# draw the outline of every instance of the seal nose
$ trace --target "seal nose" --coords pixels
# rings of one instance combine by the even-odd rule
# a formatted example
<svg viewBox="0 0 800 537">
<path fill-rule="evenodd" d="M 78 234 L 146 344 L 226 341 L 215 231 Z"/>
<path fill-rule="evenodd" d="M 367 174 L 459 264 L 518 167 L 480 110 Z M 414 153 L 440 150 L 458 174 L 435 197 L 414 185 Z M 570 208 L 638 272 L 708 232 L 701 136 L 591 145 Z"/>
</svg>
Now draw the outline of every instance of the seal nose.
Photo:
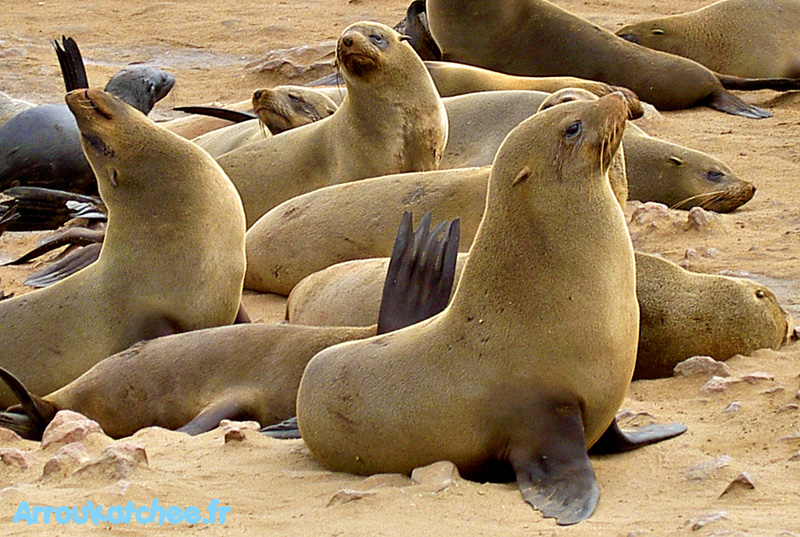
<svg viewBox="0 0 800 537">
<path fill-rule="evenodd" d="M 639 43 L 638 38 L 632 34 L 619 34 L 618 37 L 619 37 L 633 43 Z"/>
<path fill-rule="evenodd" d="M 254 92 L 254 98 L 256 99 L 260 99 L 263 94 L 263 91 L 259 89 Z"/>
<path fill-rule="evenodd" d="M 350 35 L 346 35 L 342 37 L 342 43 L 347 47 L 351 47 L 353 44 L 353 37 Z"/>
</svg>

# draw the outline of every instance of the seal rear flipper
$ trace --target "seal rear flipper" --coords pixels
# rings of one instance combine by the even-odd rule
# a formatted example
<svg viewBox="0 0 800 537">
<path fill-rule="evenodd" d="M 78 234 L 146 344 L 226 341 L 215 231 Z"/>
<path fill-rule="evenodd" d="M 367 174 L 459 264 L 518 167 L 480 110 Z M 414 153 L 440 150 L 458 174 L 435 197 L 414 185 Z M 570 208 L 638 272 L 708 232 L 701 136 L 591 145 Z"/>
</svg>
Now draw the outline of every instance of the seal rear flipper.
<svg viewBox="0 0 800 537">
<path fill-rule="evenodd" d="M 612 423 L 599 439 L 589 450 L 589 454 L 596 455 L 608 454 L 625 452 L 675 437 L 685 432 L 687 427 L 681 424 L 673 424 L 663 425 L 653 424 L 626 431 L 621 430 L 616 419 Z"/>
<path fill-rule="evenodd" d="M 377 333 L 381 334 L 402 328 L 431 317 L 444 309 L 448 303 L 455 275 L 455 268 L 460 232 L 460 224 L 458 218 L 452 222 L 443 222 L 430 232 L 431 212 L 424 215 L 412 237 L 412 214 L 407 210 L 403 216 L 398 231 L 382 293 Z"/>
<path fill-rule="evenodd" d="M 217 428 L 222 420 L 242 420 L 250 418 L 250 414 L 245 411 L 241 401 L 233 399 L 224 399 L 213 402 L 203 409 L 195 418 L 176 430 L 178 432 L 183 432 L 193 436 L 207 432 Z"/>
<path fill-rule="evenodd" d="M 518 486 L 526 501 L 548 518 L 556 518 L 558 525 L 574 524 L 589 517 L 595 510 L 599 497 L 599 487 L 585 447 L 584 429 L 579 404 L 559 404 L 549 412 L 537 413 L 538 447 L 535 451 L 524 445 L 511 445 L 509 449 L 509 461 L 515 473 Z"/>
<path fill-rule="evenodd" d="M 58 261 L 30 275 L 22 284 L 32 287 L 39 288 L 45 287 L 62 280 L 91 264 L 98 259 L 102 247 L 102 243 L 94 243 L 77 249 Z"/>
<path fill-rule="evenodd" d="M 58 58 L 67 93 L 76 89 L 89 88 L 88 79 L 79 49 L 75 41 L 70 37 L 68 38 L 62 35 L 62 45 L 59 45 L 57 40 L 51 41 L 54 47 Z"/>
<path fill-rule="evenodd" d="M 766 110 L 747 103 L 728 91 L 720 90 L 710 96 L 707 104 L 710 108 L 731 114 L 754 119 L 760 119 L 772 117 L 772 114 Z"/>
<path fill-rule="evenodd" d="M 85 246 L 104 241 L 105 230 L 95 230 L 82 227 L 70 227 L 65 230 L 55 233 L 47 238 L 38 246 L 18 258 L 3 264 L 3 266 L 23 264 L 55 249 L 59 248 L 68 244 L 72 245 Z"/>
<path fill-rule="evenodd" d="M 174 107 L 173 110 L 199 115 L 203 115 L 226 120 L 236 123 L 258 118 L 258 116 L 252 113 L 232 110 L 217 107 L 201 106 L 182 106 L 180 107 Z"/>
<path fill-rule="evenodd" d="M 32 440 L 41 440 L 43 432 L 55 415 L 57 411 L 54 405 L 37 396 L 30 393 L 20 380 L 8 371 L 0 367 L 0 377 L 21 402 L 9 408 L 6 412 L 0 413 L 0 426 L 12 430 L 24 438 Z"/>
<path fill-rule="evenodd" d="M 264 427 L 263 427 L 260 432 L 269 437 L 279 439 L 300 439 L 301 437 L 297 417 L 293 417 L 278 423 Z"/>
</svg>

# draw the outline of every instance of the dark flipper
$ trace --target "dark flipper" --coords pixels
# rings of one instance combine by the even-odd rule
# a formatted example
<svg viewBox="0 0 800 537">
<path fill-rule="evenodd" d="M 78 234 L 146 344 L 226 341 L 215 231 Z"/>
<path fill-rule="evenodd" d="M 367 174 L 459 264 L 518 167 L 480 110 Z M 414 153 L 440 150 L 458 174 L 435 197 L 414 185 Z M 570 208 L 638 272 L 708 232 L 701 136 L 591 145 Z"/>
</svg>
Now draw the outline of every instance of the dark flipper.
<svg viewBox="0 0 800 537">
<path fill-rule="evenodd" d="M 589 517 L 594 511 L 599 499 L 599 487 L 586 451 L 583 425 L 579 404 L 556 404 L 551 411 L 537 413 L 538 426 L 537 447 L 535 451 L 524 445 L 510 445 L 509 461 L 515 473 L 518 486 L 526 501 L 548 518 L 556 518 L 559 525 L 575 524 Z"/>
<path fill-rule="evenodd" d="M 220 421 L 227 419 L 232 420 L 241 420 L 246 419 L 250 416 L 243 412 L 241 406 L 237 401 L 227 400 L 224 400 L 213 403 L 199 413 L 196 417 L 186 424 L 175 431 L 182 432 L 192 435 L 198 435 L 212 430 L 219 426 Z"/>
<path fill-rule="evenodd" d="M 428 318 L 442 311 L 448 303 L 453 283 L 460 231 L 460 222 L 458 218 L 449 223 L 443 222 L 430 233 L 431 214 L 427 213 L 422 219 L 412 239 L 411 232 L 411 212 L 405 212 L 401 221 L 384 285 L 379 315 L 377 333 L 381 334 L 407 326 Z"/>
<path fill-rule="evenodd" d="M 9 206 L 0 204 L 0 208 L 3 212 L 0 215 L 0 236 L 2 236 L 5 231 L 12 224 L 19 218 L 19 214 L 17 211 L 16 205 L 13 204 Z"/>
<path fill-rule="evenodd" d="M 778 91 L 785 91 L 800 90 L 800 78 L 746 78 L 716 73 L 715 74 L 725 89 L 752 91 L 766 89 Z"/>
<path fill-rule="evenodd" d="M 69 254 L 60 260 L 30 275 L 23 283 L 28 286 L 39 288 L 46 287 L 63 279 L 93 263 L 99 257 L 102 245 L 101 243 L 94 243 L 74 251 Z"/>
<path fill-rule="evenodd" d="M 5 190 L 3 194 L 13 198 L 13 202 L 16 206 L 19 215 L 16 221 L 10 225 L 8 229 L 14 231 L 23 231 L 53 229 L 58 227 L 71 218 L 71 209 L 66 205 L 70 201 L 74 201 L 92 204 L 99 207 L 104 205 L 100 198 L 47 188 L 27 186 L 19 186 Z"/>
<path fill-rule="evenodd" d="M 10 407 L 6 412 L 0 413 L 0 426 L 12 430 L 24 438 L 35 440 L 40 440 L 47 425 L 51 422 L 57 411 L 53 405 L 41 398 L 30 393 L 16 377 L 5 369 L 0 368 L 0 377 L 19 400 L 21 404 Z"/>
<path fill-rule="evenodd" d="M 772 117 L 772 114 L 768 111 L 745 102 L 735 95 L 725 90 L 719 90 L 711 96 L 706 104 L 711 108 L 734 115 L 755 119 L 760 119 Z"/>
<path fill-rule="evenodd" d="M 34 259 L 48 252 L 68 244 L 81 246 L 85 246 L 104 241 L 105 230 L 96 230 L 80 227 L 72 227 L 63 231 L 55 233 L 47 238 L 37 247 L 16 259 L 6 263 L 3 265 L 17 265 L 25 263 Z"/>
<path fill-rule="evenodd" d="M 173 110 L 194 114 L 209 116 L 227 120 L 236 123 L 258 118 L 258 116 L 252 113 L 238 111 L 215 107 L 203 106 L 183 106 L 173 108 Z"/>
<path fill-rule="evenodd" d="M 409 38 L 409 42 L 412 47 L 423 60 L 442 60 L 442 54 L 440 49 L 432 37 L 429 27 L 427 17 L 425 0 L 414 0 L 407 10 L 406 17 L 394 27 L 395 30 Z"/>
<path fill-rule="evenodd" d="M 76 89 L 89 88 L 87 76 L 80 52 L 76 43 L 71 37 L 62 36 L 62 41 L 63 49 L 56 39 L 52 42 L 58 58 L 67 93 Z"/>
<path fill-rule="evenodd" d="M 380 334 L 405 327 L 437 314 L 447 306 L 455 276 L 455 268 L 460 236 L 460 221 L 457 217 L 453 222 L 443 222 L 430 232 L 431 212 L 427 213 L 421 220 L 416 232 L 412 236 L 412 213 L 406 210 L 401 219 L 384 286 L 380 309 L 377 333 Z M 265 427 L 260 431 L 270 437 L 284 439 L 295 439 L 301 437 L 296 417 Z"/>
<path fill-rule="evenodd" d="M 589 450 L 590 455 L 599 455 L 626 452 L 648 445 L 672 438 L 684 433 L 687 429 L 685 425 L 679 424 L 660 425 L 653 424 L 626 431 L 621 430 L 615 419 L 601 437 Z"/>
</svg>

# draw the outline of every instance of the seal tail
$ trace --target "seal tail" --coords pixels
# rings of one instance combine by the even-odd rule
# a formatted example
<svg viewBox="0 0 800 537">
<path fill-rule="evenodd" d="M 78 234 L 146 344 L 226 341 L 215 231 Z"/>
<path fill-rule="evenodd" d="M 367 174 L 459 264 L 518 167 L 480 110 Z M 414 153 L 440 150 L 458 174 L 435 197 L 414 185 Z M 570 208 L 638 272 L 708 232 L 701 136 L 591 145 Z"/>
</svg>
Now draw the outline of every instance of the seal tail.
<svg viewBox="0 0 800 537">
<path fill-rule="evenodd" d="M 747 103 L 728 91 L 720 90 L 711 95 L 709 99 L 705 104 L 711 108 L 734 115 L 755 119 L 760 119 L 772 117 L 772 114 L 766 110 Z"/>
<path fill-rule="evenodd" d="M 234 123 L 238 123 L 253 119 L 258 119 L 257 115 L 251 113 L 232 110 L 217 107 L 201 106 L 182 106 L 180 107 L 174 107 L 173 110 L 193 114 L 209 116 L 230 121 Z"/>
<path fill-rule="evenodd" d="M 51 41 L 54 47 L 58 58 L 67 93 L 76 89 L 89 88 L 88 80 L 81 54 L 75 41 L 70 36 L 69 38 L 62 35 L 62 44 L 60 45 L 57 40 Z"/>
<path fill-rule="evenodd" d="M 56 407 L 42 398 L 31 394 L 18 378 L 6 370 L 0 367 L 0 377 L 20 401 L 20 405 L 14 405 L 4 412 L 0 413 L 0 426 L 12 430 L 24 438 L 32 440 L 41 440 L 44 430 L 54 417 L 57 411 Z"/>
</svg>

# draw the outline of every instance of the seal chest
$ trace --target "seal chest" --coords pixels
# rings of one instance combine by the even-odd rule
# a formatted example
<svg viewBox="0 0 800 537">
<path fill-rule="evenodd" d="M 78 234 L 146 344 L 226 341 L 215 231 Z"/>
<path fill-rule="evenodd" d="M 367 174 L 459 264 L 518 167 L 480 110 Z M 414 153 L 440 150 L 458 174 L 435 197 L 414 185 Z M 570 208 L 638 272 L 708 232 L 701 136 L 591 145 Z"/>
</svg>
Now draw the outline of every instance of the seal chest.
<svg viewBox="0 0 800 537">
<path fill-rule="evenodd" d="M 619 95 L 610 95 L 595 102 L 571 102 L 532 116 L 508 135 L 493 163 L 485 214 L 452 303 L 442 314 L 397 332 L 329 348 L 317 355 L 306 369 L 298 395 L 298 419 L 302 435 L 314 455 L 330 469 L 357 473 L 402 472 L 443 459 L 452 460 L 466 477 L 486 477 L 498 462 L 514 470 L 524 497 L 547 516 L 556 516 L 560 523 L 573 523 L 592 514 L 599 493 L 586 452 L 613 420 L 630 382 L 636 356 L 638 322 L 633 253 L 622 213 L 608 182 L 607 170 L 622 137 L 628 107 Z"/>
</svg>

